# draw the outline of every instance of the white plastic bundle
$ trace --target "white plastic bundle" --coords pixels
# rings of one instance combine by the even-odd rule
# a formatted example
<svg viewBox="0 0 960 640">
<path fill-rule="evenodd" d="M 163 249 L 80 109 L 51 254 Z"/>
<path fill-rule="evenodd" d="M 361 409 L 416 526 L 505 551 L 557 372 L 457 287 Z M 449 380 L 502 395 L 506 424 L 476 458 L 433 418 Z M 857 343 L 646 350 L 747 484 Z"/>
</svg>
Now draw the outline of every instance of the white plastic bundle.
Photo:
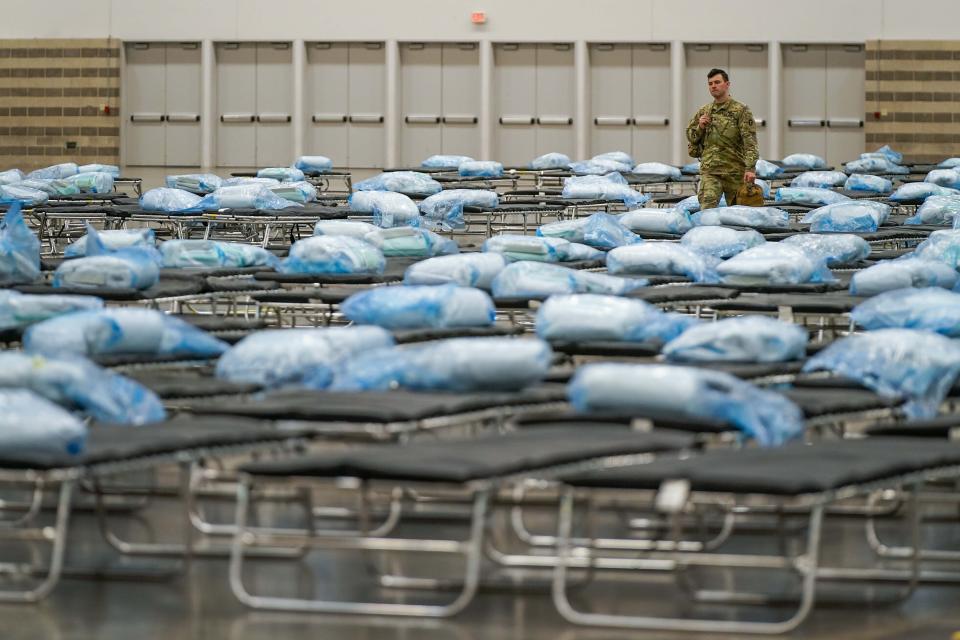
<svg viewBox="0 0 960 640">
<path fill-rule="evenodd" d="M 722 226 L 726 225 L 761 228 L 788 228 L 790 220 L 789 215 L 785 210 L 773 207 L 754 207 L 734 205 L 699 211 L 690 217 L 695 226 Z"/>
<path fill-rule="evenodd" d="M 103 230 L 97 233 L 105 249 L 112 251 L 132 247 L 154 247 L 156 243 L 154 230 L 149 228 L 134 229 Z M 64 257 L 69 258 L 86 256 L 87 250 L 88 235 L 84 235 L 76 241 L 67 246 L 64 251 Z"/>
<path fill-rule="evenodd" d="M 671 275 L 684 276 L 695 282 L 719 282 L 715 267 L 719 260 L 691 249 L 681 244 L 669 242 L 648 242 L 642 244 L 616 248 L 610 251 L 607 257 L 608 272 L 612 275 Z"/>
<path fill-rule="evenodd" d="M 685 210 L 678 208 L 641 208 L 618 215 L 619 222 L 624 226 L 632 231 L 641 233 L 645 232 L 679 234 L 689 231 L 693 226 L 690 214 Z"/>
<path fill-rule="evenodd" d="M 742 316 L 709 323 L 703 323 L 691 328 L 667 344 L 662 351 L 668 360 L 680 362 L 741 362 L 756 363 L 789 361 L 803 358 L 808 340 L 807 331 L 797 325 L 762 316 Z"/>
<path fill-rule="evenodd" d="M 854 274 L 849 289 L 852 296 L 872 296 L 888 291 L 913 287 L 940 287 L 952 290 L 958 283 L 958 275 L 953 267 L 936 260 L 911 257 L 912 258 L 883 261 Z"/>
<path fill-rule="evenodd" d="M 541 306 L 536 315 L 536 333 L 541 338 L 552 342 L 561 341 L 581 342 L 588 341 L 644 342 L 668 342 L 698 322 L 691 317 L 665 312 L 642 300 L 592 294 L 552 295 Z"/>
<path fill-rule="evenodd" d="M 492 301 L 486 293 L 478 289 L 447 284 L 439 286 L 408 286 L 378 287 L 359 292 L 346 299 L 340 306 L 341 311 L 348 320 L 359 325 L 376 325 L 390 330 L 407 329 L 471 327 L 487 327 L 493 324 L 495 317 L 495 309 Z"/>
<path fill-rule="evenodd" d="M 863 260 L 871 254 L 871 248 L 868 242 L 859 236 L 851 234 L 811 234 L 797 234 L 784 239 L 781 243 L 797 246 L 826 259 L 828 266 L 842 265 Z"/>
<path fill-rule="evenodd" d="M 321 220 L 315 224 L 313 232 L 315 236 L 346 236 L 365 241 L 379 248 L 383 246 L 383 230 L 379 227 L 369 223 L 355 220 Z"/>
<path fill-rule="evenodd" d="M 701 253 L 724 259 L 734 256 L 750 248 L 764 244 L 766 240 L 760 233 L 752 229 L 740 230 L 716 226 L 707 226 L 705 227 L 696 227 L 685 233 L 681 240 L 681 244 Z"/>
<path fill-rule="evenodd" d="M 365 241 L 346 236 L 324 236 L 300 239 L 292 245 L 288 256 L 283 262 L 280 270 L 284 273 L 326 274 L 341 275 L 382 274 L 385 268 L 385 257 L 379 248 Z"/>
<path fill-rule="evenodd" d="M 496 253 L 462 253 L 462 254 L 434 257 L 416 263 L 407 268 L 404 277 L 404 283 L 410 285 L 432 285 L 455 284 L 489 290 L 494 278 L 509 264 L 503 255 Z"/>
<path fill-rule="evenodd" d="M 404 226 L 420 227 L 421 221 L 420 213 L 416 204 L 407 196 L 401 193 L 389 191 L 359 191 L 352 194 L 349 198 L 350 211 L 357 213 L 371 213 L 375 225 L 385 228 Z"/>
<path fill-rule="evenodd" d="M 725 282 L 733 284 L 765 284 L 790 285 L 831 281 L 833 277 L 826 265 L 826 260 L 818 256 L 811 255 L 799 247 L 778 243 L 767 243 L 746 250 L 720 264 L 716 269 Z"/>
<path fill-rule="evenodd" d="M 790 186 L 795 187 L 811 187 L 826 188 L 843 186 L 848 178 L 847 174 L 841 171 L 807 171 L 797 176 L 791 181 Z"/>
</svg>

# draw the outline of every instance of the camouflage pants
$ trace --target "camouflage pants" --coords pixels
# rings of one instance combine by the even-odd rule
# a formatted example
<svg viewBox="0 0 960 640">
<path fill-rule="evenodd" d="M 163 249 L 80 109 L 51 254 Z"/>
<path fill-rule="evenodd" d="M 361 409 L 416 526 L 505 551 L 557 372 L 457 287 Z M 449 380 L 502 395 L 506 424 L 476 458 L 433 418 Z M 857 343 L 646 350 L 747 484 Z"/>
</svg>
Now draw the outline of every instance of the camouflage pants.
<svg viewBox="0 0 960 640">
<path fill-rule="evenodd" d="M 734 174 L 701 174 L 698 195 L 698 200 L 702 210 L 716 208 L 720 202 L 721 195 L 725 195 L 727 205 L 735 205 L 735 197 L 743 182 L 743 172 Z"/>
</svg>

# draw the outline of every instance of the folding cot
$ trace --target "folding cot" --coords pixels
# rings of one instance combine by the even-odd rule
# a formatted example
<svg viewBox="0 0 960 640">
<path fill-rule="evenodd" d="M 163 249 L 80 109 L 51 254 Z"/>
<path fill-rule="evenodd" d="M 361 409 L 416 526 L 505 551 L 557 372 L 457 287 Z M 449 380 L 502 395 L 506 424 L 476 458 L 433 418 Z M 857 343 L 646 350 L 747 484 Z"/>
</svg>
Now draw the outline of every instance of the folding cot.
<svg viewBox="0 0 960 640">
<path fill-rule="evenodd" d="M 321 194 L 342 194 L 349 195 L 352 191 L 352 174 L 346 171 L 314 172 L 308 172 L 304 172 L 307 181 L 317 187 Z M 230 177 L 244 177 L 251 178 L 257 176 L 257 172 L 232 172 Z M 332 186 L 333 181 L 338 181 L 342 183 L 343 188 L 334 190 Z"/>
</svg>

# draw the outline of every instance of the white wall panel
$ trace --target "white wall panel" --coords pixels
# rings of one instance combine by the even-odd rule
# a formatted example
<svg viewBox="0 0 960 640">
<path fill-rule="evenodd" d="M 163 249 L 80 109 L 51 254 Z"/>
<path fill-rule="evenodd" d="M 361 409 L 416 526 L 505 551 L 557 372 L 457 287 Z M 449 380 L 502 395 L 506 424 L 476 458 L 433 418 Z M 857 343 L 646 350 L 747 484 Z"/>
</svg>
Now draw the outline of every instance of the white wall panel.
<svg viewBox="0 0 960 640">
<path fill-rule="evenodd" d="M 826 158 L 829 164 L 836 166 L 856 158 L 865 151 L 865 136 L 863 125 L 865 106 L 865 53 L 860 45 L 828 45 L 826 55 L 826 116 L 828 125 Z"/>
<path fill-rule="evenodd" d="M 166 52 L 164 43 L 131 43 L 126 46 L 126 66 L 124 82 L 124 95 L 126 114 L 124 129 L 125 161 L 131 165 L 161 166 L 166 164 L 165 127 L 162 118 L 166 112 Z"/>
<path fill-rule="evenodd" d="M 165 111 L 167 118 L 165 125 L 165 165 L 170 166 L 199 166 L 201 162 L 200 127 L 201 99 L 201 51 L 198 43 L 167 43 L 165 47 L 166 51 L 165 80 Z"/>
<path fill-rule="evenodd" d="M 385 137 L 383 120 L 386 102 L 385 89 L 385 51 L 382 43 L 375 42 L 349 44 L 349 110 L 350 114 L 349 133 L 349 166 L 370 168 L 383 167 L 385 154 Z"/>
<path fill-rule="evenodd" d="M 257 48 L 256 73 L 256 110 L 258 121 L 256 125 L 256 167 L 281 166 L 288 166 L 295 160 L 292 156 L 292 128 L 291 124 L 292 104 L 292 51 L 289 43 L 258 43 Z"/>
<path fill-rule="evenodd" d="M 767 130 L 769 126 L 769 80 L 768 57 L 766 45 L 756 44 L 730 44 L 729 49 L 729 71 L 731 82 L 731 96 L 750 107 L 755 119 L 766 121 L 767 125 L 757 124 L 758 141 L 761 157 L 769 157 L 769 146 Z"/>
<path fill-rule="evenodd" d="M 443 108 L 443 90 L 442 45 L 438 43 L 401 43 L 400 49 L 401 76 L 400 80 L 401 106 L 400 165 L 415 168 L 427 157 L 442 151 L 442 137 L 441 120 Z"/>
<path fill-rule="evenodd" d="M 305 94 L 307 119 L 305 155 L 323 155 L 329 157 L 338 168 L 348 166 L 349 134 L 347 119 L 349 112 L 349 45 L 345 43 L 307 43 L 307 67 L 305 77 Z"/>
<path fill-rule="evenodd" d="M 537 115 L 537 46 L 532 44 L 499 44 L 494 46 L 494 116 L 496 120 L 494 152 L 496 159 L 508 166 L 525 166 L 536 154 L 537 144 L 536 129 L 533 123 Z"/>
<path fill-rule="evenodd" d="M 784 157 L 793 153 L 812 153 L 822 157 L 826 155 L 826 129 L 823 124 L 826 118 L 826 49 L 823 45 L 805 44 L 788 44 L 783 46 L 783 102 L 784 120 L 781 124 L 783 131 Z"/>
<path fill-rule="evenodd" d="M 591 97 L 590 101 L 591 123 L 591 142 L 589 154 L 594 155 L 611 151 L 624 151 L 632 154 L 633 78 L 633 46 L 629 44 L 596 44 L 589 47 Z"/>
<path fill-rule="evenodd" d="M 661 124 L 661 118 L 665 121 L 670 119 L 671 107 L 671 85 L 670 52 L 669 46 L 660 45 L 634 44 L 633 49 L 632 101 L 633 105 L 632 117 L 634 121 L 632 151 L 634 159 L 638 161 L 657 161 L 667 163 L 671 162 L 670 137 L 670 126 L 685 126 L 685 122 L 677 123 Z"/>
<path fill-rule="evenodd" d="M 574 48 L 572 44 L 538 44 L 536 51 L 536 98 L 537 112 L 536 148 L 534 154 L 527 158 L 527 163 L 532 157 L 551 152 L 559 152 L 575 157 L 575 130 L 573 124 L 573 118 L 576 108 L 574 56 Z"/>
<path fill-rule="evenodd" d="M 257 132 L 255 122 L 257 110 L 257 45 L 253 43 L 222 43 L 216 47 L 217 69 L 217 112 L 218 116 L 216 160 L 218 165 L 232 167 L 253 167 L 256 163 L 256 152 Z"/>
<path fill-rule="evenodd" d="M 446 154 L 466 155 L 476 158 L 480 156 L 479 124 L 480 106 L 480 90 L 479 47 L 474 43 L 443 43 L 442 48 L 442 152 Z"/>
</svg>

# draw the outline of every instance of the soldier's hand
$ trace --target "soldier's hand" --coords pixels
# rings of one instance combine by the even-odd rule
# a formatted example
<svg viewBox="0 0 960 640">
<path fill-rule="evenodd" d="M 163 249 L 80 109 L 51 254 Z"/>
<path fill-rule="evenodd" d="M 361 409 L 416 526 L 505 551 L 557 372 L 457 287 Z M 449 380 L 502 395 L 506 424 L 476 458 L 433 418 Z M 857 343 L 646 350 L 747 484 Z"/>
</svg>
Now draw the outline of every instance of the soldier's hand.
<svg viewBox="0 0 960 640">
<path fill-rule="evenodd" d="M 745 171 L 744 178 L 744 183 L 754 183 L 756 178 L 756 173 L 753 171 L 747 170 L 749 171 Z"/>
<path fill-rule="evenodd" d="M 698 123 L 698 128 L 703 129 L 711 123 L 711 118 L 709 114 L 705 114 L 700 117 Z"/>
</svg>

